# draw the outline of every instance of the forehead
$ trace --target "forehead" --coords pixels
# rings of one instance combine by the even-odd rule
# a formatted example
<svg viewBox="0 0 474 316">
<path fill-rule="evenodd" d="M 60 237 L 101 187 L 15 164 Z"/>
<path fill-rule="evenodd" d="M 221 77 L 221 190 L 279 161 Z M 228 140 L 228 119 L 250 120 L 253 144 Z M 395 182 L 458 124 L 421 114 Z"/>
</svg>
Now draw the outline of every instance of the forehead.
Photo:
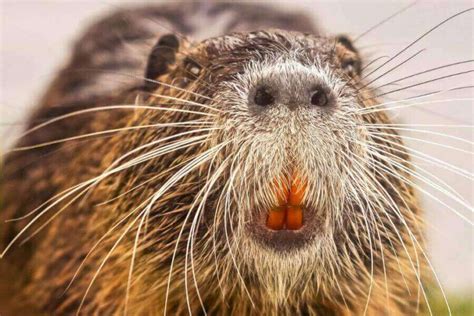
<svg viewBox="0 0 474 316">
<path fill-rule="evenodd" d="M 335 49 L 335 41 L 324 37 L 315 36 L 311 34 L 279 30 L 265 30 L 246 33 L 235 33 L 219 37 L 212 38 L 203 42 L 208 55 L 217 57 L 223 54 L 225 55 L 230 54 L 244 57 L 247 55 L 254 55 L 276 54 L 274 55 L 298 52 L 300 53 L 321 54 L 329 53 Z"/>
<path fill-rule="evenodd" d="M 303 63 L 295 59 L 288 56 L 280 56 L 279 58 L 271 59 L 266 59 L 256 62 L 253 61 L 244 66 L 244 72 L 238 75 L 239 81 L 250 85 L 262 82 L 276 86 L 280 86 L 291 85 L 295 87 L 302 86 L 314 86 L 322 82 L 327 86 L 332 86 L 338 79 L 333 76 L 332 71 L 318 60 L 313 63 L 309 61 Z"/>
<path fill-rule="evenodd" d="M 241 72 L 251 64 L 278 64 L 282 65 L 290 61 L 307 66 L 331 63 L 335 60 L 338 48 L 334 39 L 324 37 L 320 37 L 310 34 L 277 30 L 266 30 L 247 33 L 237 33 L 209 39 L 198 45 L 199 55 L 206 56 L 208 67 L 213 73 L 233 74 Z"/>
<path fill-rule="evenodd" d="M 300 32 L 290 31 L 279 29 L 268 29 L 264 30 L 261 30 L 249 32 L 237 32 L 222 36 L 211 38 L 205 41 L 211 41 L 216 40 L 222 44 L 220 45 L 228 44 L 232 45 L 233 44 L 243 43 L 251 41 L 265 40 L 277 42 L 285 44 L 287 42 L 291 45 L 297 45 L 299 42 L 308 44 L 312 42 L 317 45 L 321 39 L 325 39 L 325 37 L 319 35 L 315 35 L 310 33 L 304 33 Z"/>
</svg>

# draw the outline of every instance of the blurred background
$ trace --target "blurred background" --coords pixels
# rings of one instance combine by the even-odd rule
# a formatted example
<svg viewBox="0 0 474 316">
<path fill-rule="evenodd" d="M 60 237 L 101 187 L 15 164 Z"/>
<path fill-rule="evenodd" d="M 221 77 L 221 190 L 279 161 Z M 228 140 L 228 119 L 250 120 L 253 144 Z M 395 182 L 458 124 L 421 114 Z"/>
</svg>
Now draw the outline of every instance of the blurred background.
<svg viewBox="0 0 474 316">
<path fill-rule="evenodd" d="M 474 229 L 468 222 L 473 220 L 472 210 L 474 191 L 472 176 L 474 166 L 473 147 L 473 89 L 445 90 L 474 85 L 473 63 L 469 62 L 438 70 L 404 80 L 394 85 L 385 86 L 385 91 L 391 91 L 460 72 L 460 74 L 389 94 L 383 100 L 388 102 L 436 91 L 445 91 L 419 101 L 432 101 L 420 105 L 393 109 L 392 114 L 396 123 L 409 124 L 401 126 L 407 144 L 412 148 L 418 170 L 426 179 L 418 181 L 426 215 L 427 238 L 429 253 L 435 271 L 452 304 L 468 304 L 472 309 L 474 273 Z M 101 15 L 131 3 L 124 1 L 9 1 L 1 0 L 0 75 L 0 143 L 2 150 L 7 149 L 22 126 L 35 102 L 69 55 L 70 46 L 79 33 L 92 21 Z M 313 16 L 325 33 L 334 34 L 345 33 L 355 38 L 396 12 L 410 6 L 404 11 L 357 40 L 355 44 L 368 61 L 381 56 L 392 56 L 431 28 L 448 17 L 472 6 L 473 1 L 419 1 L 414 4 L 410 1 L 293 1 L 271 3 L 287 10 L 304 10 Z M 452 20 L 428 35 L 409 49 L 394 62 L 394 66 L 420 51 L 418 55 L 376 81 L 375 87 L 421 71 L 444 65 L 473 59 L 473 43 L 474 15 L 471 11 Z M 436 183 L 438 188 L 429 185 L 430 181 Z M 466 311 L 470 307 L 458 307 Z M 452 198 L 454 191 L 459 197 Z M 376 78 L 380 72 L 370 77 Z"/>
</svg>

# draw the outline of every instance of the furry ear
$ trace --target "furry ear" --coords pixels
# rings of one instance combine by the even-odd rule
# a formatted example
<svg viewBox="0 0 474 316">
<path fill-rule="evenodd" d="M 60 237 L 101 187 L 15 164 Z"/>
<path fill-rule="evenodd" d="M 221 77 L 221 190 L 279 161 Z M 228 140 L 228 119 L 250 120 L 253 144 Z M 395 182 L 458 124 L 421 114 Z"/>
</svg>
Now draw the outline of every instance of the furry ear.
<svg viewBox="0 0 474 316">
<path fill-rule="evenodd" d="M 339 35 L 336 37 L 336 41 L 343 46 L 349 50 L 355 53 L 357 53 L 357 51 L 353 45 L 352 41 L 351 40 L 348 36 L 344 35 Z"/>
<path fill-rule="evenodd" d="M 160 76 L 164 74 L 168 71 L 169 65 L 175 63 L 176 59 L 176 52 L 178 51 L 180 43 L 178 38 L 173 34 L 166 34 L 159 38 L 159 39 L 152 49 L 150 54 L 148 60 L 145 72 L 145 90 L 152 90 L 156 88 L 157 84 L 151 80 L 156 80 Z"/>
<path fill-rule="evenodd" d="M 338 55 L 341 61 L 341 66 L 348 75 L 352 77 L 356 75 L 361 75 L 361 61 L 358 50 L 354 46 L 351 40 L 348 36 L 344 35 L 340 35 L 335 38 L 338 45 L 344 48 Z"/>
</svg>

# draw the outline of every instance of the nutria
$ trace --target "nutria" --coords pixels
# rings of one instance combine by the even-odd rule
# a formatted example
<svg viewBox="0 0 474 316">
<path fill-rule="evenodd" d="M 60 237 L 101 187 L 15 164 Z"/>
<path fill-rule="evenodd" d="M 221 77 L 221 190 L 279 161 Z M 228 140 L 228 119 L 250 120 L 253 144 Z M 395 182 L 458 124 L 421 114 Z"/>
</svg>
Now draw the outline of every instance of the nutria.
<svg viewBox="0 0 474 316">
<path fill-rule="evenodd" d="M 412 184 L 408 155 L 396 131 L 387 127 L 390 121 L 376 92 L 365 78 L 363 66 L 367 65 L 348 36 L 324 36 L 307 15 L 280 11 L 261 5 L 183 3 L 121 10 L 91 26 L 76 44 L 70 61 L 57 76 L 30 119 L 29 127 L 4 162 L 2 220 L 2 263 L 8 275 L 12 302 L 28 302 L 36 313 L 99 315 L 126 313 L 133 315 L 190 314 L 233 315 L 411 315 L 422 309 L 426 293 L 422 284 L 425 266 L 421 210 Z M 376 135 L 382 125 L 385 138 Z"/>
</svg>

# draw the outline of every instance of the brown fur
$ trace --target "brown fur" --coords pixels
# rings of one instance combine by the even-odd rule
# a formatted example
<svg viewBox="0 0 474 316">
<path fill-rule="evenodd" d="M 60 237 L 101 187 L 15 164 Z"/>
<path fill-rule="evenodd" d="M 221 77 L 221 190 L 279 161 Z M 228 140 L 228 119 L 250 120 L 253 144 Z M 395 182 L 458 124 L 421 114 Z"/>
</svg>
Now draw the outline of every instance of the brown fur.
<svg viewBox="0 0 474 316">
<path fill-rule="evenodd" d="M 132 251 L 137 231 L 136 213 L 122 222 L 108 235 L 108 230 L 160 187 L 184 164 L 213 145 L 214 140 L 170 153 L 125 170 L 105 179 L 83 196 L 68 205 L 66 201 L 58 204 L 29 229 L 24 237 L 28 236 L 43 225 L 48 223 L 22 247 L 14 246 L 5 258 L 15 265 L 22 277 L 14 294 L 16 301 L 26 299 L 40 312 L 69 315 L 76 312 L 97 270 L 129 224 L 134 223 L 107 260 L 81 306 L 81 315 L 105 315 L 121 313 L 124 308 Z M 228 314 L 237 315 L 263 314 L 358 315 L 364 312 L 370 281 L 368 253 L 351 253 L 353 268 L 333 271 L 340 287 L 337 291 L 327 283 L 316 284 L 315 280 L 325 280 L 325 276 L 316 276 L 316 271 L 308 271 L 307 279 L 302 279 L 290 290 L 286 304 L 275 305 L 267 299 L 268 294 L 250 267 L 242 264 L 242 274 L 253 303 L 249 299 L 235 270 L 229 268 L 227 246 L 221 241 L 215 254 L 210 246 L 212 222 L 205 217 L 200 224 L 194 251 L 197 285 L 207 313 L 214 315 Z M 77 184 L 99 175 L 115 160 L 126 153 L 149 142 L 178 133 L 192 130 L 196 126 L 137 129 L 10 154 L 5 161 L 3 186 L 4 200 L 1 219 L 15 218 L 26 214 L 57 194 Z M 163 314 L 170 262 L 179 233 L 196 195 L 205 184 L 208 170 L 215 170 L 216 166 L 206 163 L 180 181 L 154 203 L 146 227 L 142 229 L 129 296 L 128 311 L 131 316 Z M 383 240 L 385 249 L 375 245 L 375 266 L 374 281 L 367 315 L 405 315 L 414 313 L 419 297 L 419 285 L 409 258 L 418 258 L 422 269 L 424 261 L 401 223 L 396 223 L 408 251 L 402 248 L 389 224 L 380 223 L 381 229 L 386 228 L 396 244 L 391 248 L 389 240 Z M 183 88 L 210 97 L 214 96 L 213 86 L 240 70 L 239 65 L 252 56 L 246 52 L 258 45 L 267 46 L 266 42 L 240 50 L 227 51 L 208 45 L 193 45 L 183 40 L 177 60 L 167 73 L 156 79 L 167 84 L 176 84 L 178 78 L 188 78 L 181 83 Z M 36 132 L 21 141 L 19 147 L 102 130 L 152 124 L 203 119 L 199 114 L 182 113 L 139 109 L 130 109 L 94 112 L 58 122 Z M 72 64 L 58 75 L 31 121 L 31 128 L 39 121 L 81 109 L 116 104 L 135 104 L 136 91 L 64 104 L 65 78 L 74 65 Z M 167 309 L 168 315 L 187 314 L 185 281 L 187 278 L 191 313 L 200 314 L 201 308 L 191 270 L 184 272 L 190 224 L 186 223 L 174 265 Z M 387 174 L 385 179 L 378 176 L 378 180 L 386 190 L 392 190 L 387 180 L 398 189 L 398 194 L 391 192 L 408 224 L 418 239 L 423 236 L 417 223 L 420 212 L 414 190 L 398 179 Z M 178 109 L 196 109 L 186 105 L 144 93 L 140 103 Z M 160 84 L 153 93 L 206 103 L 204 99 Z M 21 221 L 2 225 L 2 242 L 6 245 L 34 215 Z M 339 45 L 334 58 L 327 61 L 335 68 L 344 60 L 357 57 L 355 53 Z M 194 78 L 185 67 L 188 57 L 204 68 L 198 79 Z M 368 107 L 377 103 L 365 88 L 356 95 Z M 218 189 L 212 191 L 206 207 L 207 213 L 218 207 Z M 388 123 L 390 119 L 382 112 L 364 117 L 368 122 Z M 356 240 L 358 232 L 348 224 L 345 232 Z M 218 238 L 224 239 L 222 218 L 219 218 Z M 405 161 L 409 159 L 406 154 L 393 150 L 394 155 Z M 351 88 L 361 87 L 357 76 L 350 83 Z M 287 48 L 292 45 L 283 40 L 272 42 Z M 223 184 L 229 175 L 227 169 L 219 183 Z M 101 244 L 88 256 L 89 252 L 102 237 Z M 76 271 L 86 257 L 85 263 L 75 278 Z M 362 247 L 367 247 L 367 240 L 358 240 Z M 216 165 L 226 157 L 221 154 L 216 161 Z M 383 276 L 382 258 L 388 279 Z M 133 189 L 146 180 L 148 185 Z M 394 131 L 390 131 L 394 136 L 392 141 L 399 142 Z M 73 278 L 72 286 L 64 293 Z M 62 214 L 54 215 L 64 207 Z M 202 112 L 213 113 L 199 107 Z M 408 210 L 401 202 L 406 201 Z"/>
</svg>

